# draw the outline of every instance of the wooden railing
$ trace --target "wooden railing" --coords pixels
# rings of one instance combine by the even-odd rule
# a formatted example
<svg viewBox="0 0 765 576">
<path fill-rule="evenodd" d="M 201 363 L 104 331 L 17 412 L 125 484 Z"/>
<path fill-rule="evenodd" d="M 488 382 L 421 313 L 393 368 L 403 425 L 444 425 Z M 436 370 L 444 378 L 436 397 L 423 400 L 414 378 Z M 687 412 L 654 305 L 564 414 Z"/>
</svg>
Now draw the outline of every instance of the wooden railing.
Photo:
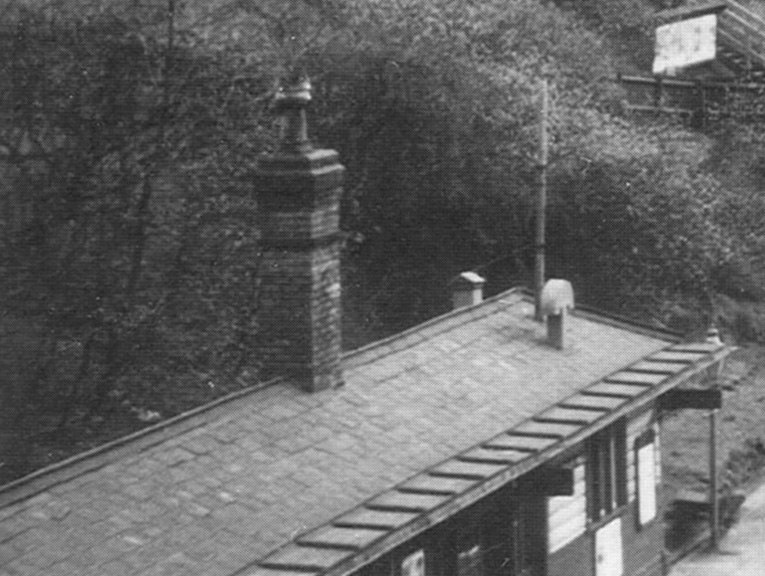
<svg viewBox="0 0 765 576">
<path fill-rule="evenodd" d="M 765 20 L 761 15 L 754 12 L 741 3 L 734 0 L 727 0 L 727 7 L 720 15 L 718 21 L 718 44 L 732 48 L 743 55 L 750 62 L 765 67 Z"/>
<path fill-rule="evenodd" d="M 746 75 L 735 81 L 721 81 L 717 82 L 667 78 L 656 76 L 619 76 L 618 81 L 627 91 L 626 110 L 630 112 L 669 115 L 686 119 L 693 125 L 702 126 L 709 121 L 730 116 L 733 112 L 763 119 L 765 112 L 760 104 L 765 93 L 765 86 L 760 75 L 756 83 L 751 73 L 753 67 L 765 68 L 765 18 L 738 0 L 726 0 L 724 9 L 718 16 L 718 48 L 729 48 L 743 57 Z M 683 15 L 690 9 L 684 7 Z M 709 2 L 716 5 L 722 3 Z"/>
<path fill-rule="evenodd" d="M 734 114 L 760 119 L 765 118 L 765 111 L 762 104 L 765 93 L 765 83 L 741 83 L 698 81 L 665 78 L 659 77 L 620 75 L 617 80 L 627 90 L 628 100 L 625 104 L 626 112 L 668 115 L 683 118 L 696 127 L 702 127 L 709 122 L 729 117 Z"/>
</svg>

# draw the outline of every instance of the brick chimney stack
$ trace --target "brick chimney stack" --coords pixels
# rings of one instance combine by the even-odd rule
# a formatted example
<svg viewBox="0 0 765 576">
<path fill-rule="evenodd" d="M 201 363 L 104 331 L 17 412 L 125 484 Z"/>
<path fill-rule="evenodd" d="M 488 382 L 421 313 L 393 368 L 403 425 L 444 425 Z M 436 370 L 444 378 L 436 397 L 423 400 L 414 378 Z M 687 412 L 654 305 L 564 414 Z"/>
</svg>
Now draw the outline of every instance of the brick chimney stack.
<svg viewBox="0 0 765 576">
<path fill-rule="evenodd" d="M 334 150 L 313 149 L 307 135 L 306 107 L 312 98 L 309 80 L 300 79 L 278 93 L 275 102 L 276 109 L 284 118 L 281 146 L 276 153 L 259 157 L 255 189 L 258 195 L 258 209 L 262 251 L 260 274 L 261 305 L 259 315 L 261 377 L 285 376 L 312 392 L 341 385 L 341 314 L 339 209 L 344 170 Z"/>
</svg>

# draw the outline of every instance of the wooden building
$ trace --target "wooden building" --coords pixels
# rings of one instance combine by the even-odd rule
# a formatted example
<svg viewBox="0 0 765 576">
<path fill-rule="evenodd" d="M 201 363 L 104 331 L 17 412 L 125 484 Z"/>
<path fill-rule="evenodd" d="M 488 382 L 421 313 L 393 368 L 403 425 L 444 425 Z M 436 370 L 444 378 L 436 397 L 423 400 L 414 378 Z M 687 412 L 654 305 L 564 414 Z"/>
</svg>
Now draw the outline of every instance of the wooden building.
<svg viewBox="0 0 765 576">
<path fill-rule="evenodd" d="M 307 84 L 281 95 L 279 106 L 288 117 L 283 150 L 262 160 L 257 180 L 264 245 L 263 303 L 261 356 L 270 384 L 0 488 L 0 572 L 9 576 L 35 574 L 270 576 L 644 576 L 662 573 L 663 534 L 660 455 L 662 410 L 714 404 L 716 396 L 708 391 L 730 349 L 719 342 L 684 343 L 669 334 L 585 310 L 570 310 L 568 298 L 546 302 L 547 323 L 537 322 L 532 298 L 516 288 L 484 300 L 479 276 L 464 273 L 455 283 L 454 311 L 384 340 L 346 354 L 340 351 L 339 199 L 343 170 L 334 152 L 313 149 L 307 141 L 304 106 L 311 96 Z"/>
</svg>

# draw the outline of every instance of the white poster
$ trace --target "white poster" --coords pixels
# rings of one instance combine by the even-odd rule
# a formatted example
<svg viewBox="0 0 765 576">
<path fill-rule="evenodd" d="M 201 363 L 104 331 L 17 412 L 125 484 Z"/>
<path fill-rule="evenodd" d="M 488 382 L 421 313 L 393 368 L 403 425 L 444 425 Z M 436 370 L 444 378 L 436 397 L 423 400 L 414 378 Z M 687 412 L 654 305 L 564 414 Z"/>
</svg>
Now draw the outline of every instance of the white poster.
<svg viewBox="0 0 765 576">
<path fill-rule="evenodd" d="M 655 444 L 651 442 L 639 448 L 637 452 L 638 496 L 638 504 L 639 522 L 642 526 L 647 523 L 655 517 L 657 512 L 656 491 L 656 473 Z"/>
<path fill-rule="evenodd" d="M 616 518 L 596 531 L 595 536 L 595 576 L 623 576 L 623 570 L 622 535 L 621 518 Z"/>
<path fill-rule="evenodd" d="M 425 576 L 425 557 L 424 550 L 421 549 L 407 556 L 402 562 L 402 570 L 401 572 L 402 576 Z"/>
<path fill-rule="evenodd" d="M 654 52 L 653 73 L 658 74 L 691 65 L 716 59 L 716 43 L 717 17 L 714 13 L 701 16 L 659 26 L 656 30 L 655 48 Z"/>
</svg>

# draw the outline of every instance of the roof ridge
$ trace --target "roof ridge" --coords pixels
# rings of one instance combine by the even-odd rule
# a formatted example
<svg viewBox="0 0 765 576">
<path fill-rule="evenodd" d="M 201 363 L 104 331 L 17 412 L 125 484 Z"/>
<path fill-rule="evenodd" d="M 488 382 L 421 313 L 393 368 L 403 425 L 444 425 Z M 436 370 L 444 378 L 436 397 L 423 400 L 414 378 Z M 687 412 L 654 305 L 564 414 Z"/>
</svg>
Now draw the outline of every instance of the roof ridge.
<svg viewBox="0 0 765 576">
<path fill-rule="evenodd" d="M 390 354 L 400 351 L 479 318 L 483 318 L 520 302 L 524 295 L 524 287 L 514 287 L 485 299 L 481 302 L 472 306 L 457 308 L 404 330 L 350 351 L 343 353 L 344 368 L 358 367 L 370 363 Z M 511 296 L 520 296 L 510 302 L 504 301 Z"/>
<path fill-rule="evenodd" d="M 646 322 L 624 316 L 619 314 L 606 311 L 590 305 L 577 305 L 573 311 L 573 315 L 603 324 L 623 329 L 635 333 L 652 337 L 670 342 L 676 342 L 682 339 L 683 335 L 679 332 L 668 328 L 653 326 Z"/>
<path fill-rule="evenodd" d="M 344 367 L 351 368 L 366 365 L 388 355 L 405 349 L 462 325 L 478 318 L 484 317 L 516 304 L 520 301 L 528 302 L 533 300 L 533 293 L 526 286 L 516 286 L 490 297 L 475 305 L 454 309 L 405 330 L 375 341 L 343 354 Z M 627 330 L 634 333 L 644 335 L 671 342 L 679 341 L 682 337 L 679 332 L 665 328 L 653 326 L 635 319 L 629 318 L 588 305 L 576 305 L 572 315 L 603 324 Z M 519 296 L 511 302 L 504 302 L 508 296 Z"/>
<path fill-rule="evenodd" d="M 627 330 L 637 334 L 649 336 L 672 342 L 680 341 L 685 336 L 681 332 L 669 328 L 656 326 L 637 319 L 603 309 L 593 305 L 577 303 L 572 311 L 572 315 L 602 324 Z M 534 295 L 532 290 L 525 286 L 517 288 L 527 301 L 533 302 Z"/>
</svg>

